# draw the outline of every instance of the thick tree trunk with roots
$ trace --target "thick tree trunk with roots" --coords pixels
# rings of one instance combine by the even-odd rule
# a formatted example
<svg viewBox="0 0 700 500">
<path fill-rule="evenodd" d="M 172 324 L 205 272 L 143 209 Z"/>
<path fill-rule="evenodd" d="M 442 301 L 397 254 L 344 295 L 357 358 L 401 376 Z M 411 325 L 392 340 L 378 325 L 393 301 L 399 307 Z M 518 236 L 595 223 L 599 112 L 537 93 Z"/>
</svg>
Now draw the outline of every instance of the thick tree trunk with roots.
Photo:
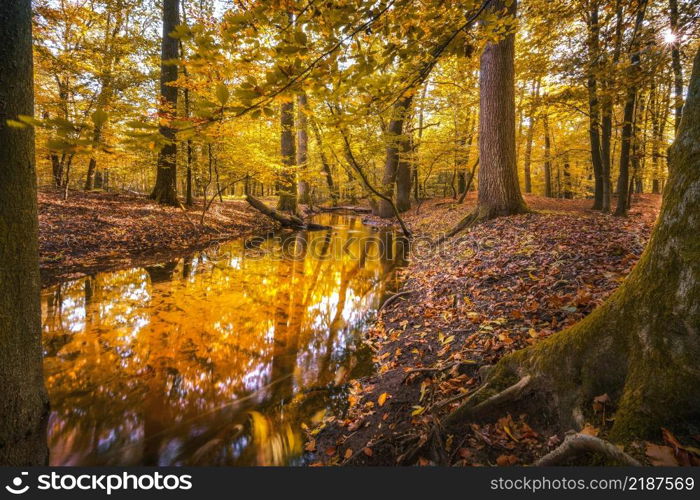
<svg viewBox="0 0 700 500">
<path fill-rule="evenodd" d="M 481 56 L 480 65 L 479 152 L 480 171 L 478 181 L 478 191 L 477 206 L 473 212 L 464 218 L 441 238 L 440 241 L 453 236 L 473 224 L 497 217 L 525 213 L 529 211 L 521 194 L 517 172 L 515 130 L 514 53 L 515 36 L 512 32 L 495 43 L 490 41 L 486 45 Z M 516 0 L 512 1 L 507 8 L 504 0 L 493 1 L 490 11 L 514 18 L 516 13 Z"/>
<path fill-rule="evenodd" d="M 162 15 L 163 22 L 162 33 L 160 91 L 162 112 L 167 122 L 171 120 L 177 111 L 178 89 L 171 85 L 178 79 L 178 66 L 172 62 L 179 57 L 179 41 L 170 35 L 180 23 L 179 16 L 179 0 L 163 0 Z M 160 133 L 168 142 L 160 151 L 158 156 L 156 182 L 150 197 L 159 203 L 174 206 L 178 205 L 176 180 L 177 176 L 177 147 L 175 131 L 170 125 L 160 125 Z"/>
<path fill-rule="evenodd" d="M 48 456 L 45 431 L 48 412 L 48 404 L 42 373 L 41 319 L 39 302 L 40 284 L 37 236 L 38 232 L 34 132 L 32 128 L 15 128 L 7 125 L 7 119 L 17 120 L 18 114 L 33 116 L 33 89 L 31 0 L 1 0 L 0 5 L 0 39 L 4 40 L 0 47 L 0 382 L 0 465 L 24 466 L 46 464 Z"/>
<path fill-rule="evenodd" d="M 700 414 L 700 315 L 700 143 L 700 51 L 696 56 L 687 100 L 676 140 L 671 150 L 670 174 L 659 219 L 641 259 L 620 288 L 599 308 L 579 323 L 531 347 L 506 356 L 490 371 L 482 390 L 447 418 L 445 422 L 450 427 L 465 418 L 506 403 L 512 407 L 525 401 L 524 395 L 536 395 L 536 400 L 552 406 L 553 414 L 564 429 L 581 426 L 595 396 L 608 393 L 617 407 L 610 435 L 611 440 L 621 442 L 658 435 L 661 426 L 696 432 Z M 503 389 L 511 391 L 504 397 Z"/>
</svg>

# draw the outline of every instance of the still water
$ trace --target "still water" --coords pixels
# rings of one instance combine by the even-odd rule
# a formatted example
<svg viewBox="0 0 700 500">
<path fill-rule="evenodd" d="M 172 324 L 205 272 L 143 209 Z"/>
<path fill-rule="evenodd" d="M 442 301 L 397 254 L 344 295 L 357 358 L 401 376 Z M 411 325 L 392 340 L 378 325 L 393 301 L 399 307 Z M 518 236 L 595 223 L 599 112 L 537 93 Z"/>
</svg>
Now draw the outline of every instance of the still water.
<svg viewBox="0 0 700 500">
<path fill-rule="evenodd" d="M 42 310 L 45 351 L 45 374 L 52 411 L 49 426 L 51 465 L 275 465 L 303 463 L 303 425 L 310 426 L 324 414 L 340 414 L 347 405 L 348 380 L 372 373 L 371 355 L 361 339 L 383 299 L 397 288 L 394 270 L 405 263 L 405 244 L 389 231 L 364 226 L 358 218 L 324 214 L 314 221 L 334 227 L 328 231 L 283 233 L 264 240 L 233 241 L 162 265 L 102 273 L 43 289 Z"/>
</svg>

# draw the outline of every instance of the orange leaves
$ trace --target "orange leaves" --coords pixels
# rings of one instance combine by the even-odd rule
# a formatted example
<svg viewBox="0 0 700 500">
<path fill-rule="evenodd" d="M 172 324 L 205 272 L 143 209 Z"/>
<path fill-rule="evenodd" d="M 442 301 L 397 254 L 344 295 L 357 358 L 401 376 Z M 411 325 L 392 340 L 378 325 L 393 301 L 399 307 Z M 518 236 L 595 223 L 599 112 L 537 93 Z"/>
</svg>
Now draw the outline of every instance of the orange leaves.
<svg viewBox="0 0 700 500">
<path fill-rule="evenodd" d="M 647 457 L 652 465 L 657 466 L 700 466 L 700 449 L 690 446 L 686 446 L 680 443 L 678 439 L 666 428 L 662 428 L 662 436 L 664 441 L 668 446 L 647 442 L 645 452 Z"/>
<path fill-rule="evenodd" d="M 377 401 L 379 407 L 382 407 L 385 403 L 388 396 L 389 395 L 385 392 L 379 396 L 379 397 Z"/>
<path fill-rule="evenodd" d="M 497 465 L 500 466 L 510 466 L 515 464 L 518 462 L 518 458 L 516 456 L 512 455 L 500 455 L 496 460 Z"/>
</svg>

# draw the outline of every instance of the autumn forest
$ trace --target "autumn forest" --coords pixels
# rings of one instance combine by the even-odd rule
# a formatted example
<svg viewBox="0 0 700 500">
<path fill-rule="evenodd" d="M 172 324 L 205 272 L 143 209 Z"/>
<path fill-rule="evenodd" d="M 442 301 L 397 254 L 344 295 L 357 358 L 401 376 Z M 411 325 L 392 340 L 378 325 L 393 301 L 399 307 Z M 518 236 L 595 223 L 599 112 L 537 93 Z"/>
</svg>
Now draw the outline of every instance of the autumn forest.
<svg viewBox="0 0 700 500">
<path fill-rule="evenodd" d="M 700 466 L 700 94 L 700 3 L 685 0 L 0 0 L 0 419 L 0 465 L 223 466 Z"/>
</svg>

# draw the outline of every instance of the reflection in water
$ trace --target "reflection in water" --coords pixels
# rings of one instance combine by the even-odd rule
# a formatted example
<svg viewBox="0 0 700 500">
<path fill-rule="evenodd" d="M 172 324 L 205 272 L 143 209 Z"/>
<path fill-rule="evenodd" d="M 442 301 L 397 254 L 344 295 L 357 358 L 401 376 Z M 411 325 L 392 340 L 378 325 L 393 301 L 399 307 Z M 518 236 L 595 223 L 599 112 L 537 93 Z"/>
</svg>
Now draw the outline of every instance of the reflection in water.
<svg viewBox="0 0 700 500">
<path fill-rule="evenodd" d="M 52 410 L 49 433 L 52 465 L 183 464 L 240 465 L 297 463 L 301 454 L 300 426 L 324 409 L 341 412 L 347 399 L 345 382 L 371 372 L 371 359 L 361 340 L 362 329 L 370 322 L 385 292 L 394 288 L 392 270 L 403 263 L 402 245 L 390 232 L 370 230 L 355 218 L 324 216 L 319 222 L 335 226 L 333 231 L 285 233 L 281 238 L 247 246 L 238 241 L 158 266 L 103 273 L 44 289 L 42 296 L 46 375 Z"/>
</svg>

